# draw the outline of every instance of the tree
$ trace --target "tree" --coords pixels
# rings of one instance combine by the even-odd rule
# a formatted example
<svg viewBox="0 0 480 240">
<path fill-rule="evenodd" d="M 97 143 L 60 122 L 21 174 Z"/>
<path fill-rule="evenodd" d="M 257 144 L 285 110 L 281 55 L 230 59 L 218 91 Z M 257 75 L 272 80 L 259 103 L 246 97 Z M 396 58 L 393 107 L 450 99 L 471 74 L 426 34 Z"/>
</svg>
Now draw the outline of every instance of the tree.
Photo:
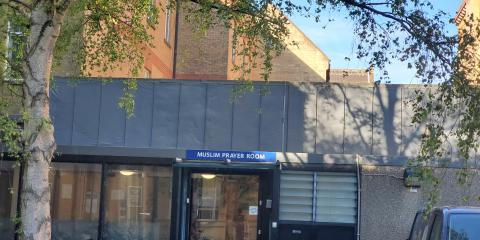
<svg viewBox="0 0 480 240">
<path fill-rule="evenodd" d="M 415 68 L 417 77 L 426 84 L 442 82 L 439 88 L 440 94 L 424 94 L 420 92 L 414 104 L 416 111 L 414 123 L 427 122 L 435 117 L 445 117 L 461 104 L 463 108 L 456 134 L 463 157 L 468 158 L 469 150 L 478 148 L 476 138 L 480 133 L 479 89 L 469 85 L 466 76 L 472 70 L 458 60 L 457 49 L 465 58 L 467 46 L 475 41 L 465 40 L 459 46 L 457 36 L 448 36 L 446 29 L 446 15 L 442 12 L 435 12 L 434 7 L 428 0 L 323 0 L 299 2 L 290 0 L 259 1 L 247 0 L 191 0 L 195 5 L 185 3 L 186 18 L 197 25 L 199 30 L 204 30 L 219 22 L 233 31 L 234 48 L 239 49 L 238 55 L 243 57 L 244 61 L 234 68 L 245 73 L 256 67 L 263 69 L 263 76 L 266 81 L 271 70 L 271 59 L 285 50 L 286 43 L 288 15 L 299 14 L 314 21 L 319 21 L 321 14 L 330 9 L 346 11 L 345 19 L 353 21 L 358 38 L 357 57 L 367 59 L 372 66 L 381 69 L 395 58 L 404 61 L 407 68 Z M 154 28 L 158 11 L 178 6 L 173 0 L 159 9 L 151 6 L 151 0 L 0 0 L 0 16 L 7 16 L 10 22 L 23 33 L 14 37 L 16 53 L 14 59 L 5 54 L 0 55 L 8 66 L 3 76 L 20 76 L 21 80 L 23 105 L 22 109 L 24 124 L 22 129 L 10 121 L 6 112 L 1 113 L 1 142 L 9 148 L 9 154 L 20 159 L 20 163 L 24 166 L 21 215 L 21 236 L 25 239 L 50 239 L 50 194 L 48 184 L 49 165 L 55 152 L 54 130 L 49 115 L 49 93 L 52 65 L 55 56 L 60 55 L 80 32 L 84 40 L 77 54 L 79 63 L 83 66 L 95 66 L 105 70 L 114 67 L 116 62 L 127 59 L 132 65 L 131 73 L 135 74 L 142 65 L 141 48 L 151 43 L 148 28 Z M 446 137 L 441 124 L 429 122 L 422 140 L 422 149 L 417 160 L 412 163 L 424 179 L 433 179 L 429 166 L 436 158 L 446 156 L 441 146 Z M 133 108 L 133 99 L 128 90 L 136 87 L 133 81 L 128 81 L 124 97 L 119 103 L 127 110 Z M 469 31 L 467 39 L 477 39 Z M 262 59 L 258 66 L 255 59 Z M 248 84 L 248 79 L 240 78 Z"/>
</svg>

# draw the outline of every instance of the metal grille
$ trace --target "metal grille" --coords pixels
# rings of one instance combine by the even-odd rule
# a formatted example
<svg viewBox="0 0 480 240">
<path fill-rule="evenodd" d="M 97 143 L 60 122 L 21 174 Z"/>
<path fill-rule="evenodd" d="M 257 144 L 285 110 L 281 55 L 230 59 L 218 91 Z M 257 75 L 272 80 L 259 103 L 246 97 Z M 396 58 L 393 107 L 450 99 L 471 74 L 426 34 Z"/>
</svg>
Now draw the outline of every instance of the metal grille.
<svg viewBox="0 0 480 240">
<path fill-rule="evenodd" d="M 354 173 L 316 172 L 296 171 L 284 171 L 281 175 L 280 200 L 280 220 L 299 221 L 309 221 L 335 223 L 355 223 L 357 211 L 357 179 Z"/>
<path fill-rule="evenodd" d="M 321 172 L 316 175 L 316 207 L 315 222 L 354 223 L 356 222 L 357 205 L 357 179 L 355 174 L 351 173 L 343 173 Z"/>
<path fill-rule="evenodd" d="M 314 183 L 313 178 L 313 172 L 290 171 L 286 171 L 281 174 L 280 204 L 280 214 L 279 216 L 280 220 L 308 221 L 312 221 L 313 211 L 313 187 Z"/>
</svg>

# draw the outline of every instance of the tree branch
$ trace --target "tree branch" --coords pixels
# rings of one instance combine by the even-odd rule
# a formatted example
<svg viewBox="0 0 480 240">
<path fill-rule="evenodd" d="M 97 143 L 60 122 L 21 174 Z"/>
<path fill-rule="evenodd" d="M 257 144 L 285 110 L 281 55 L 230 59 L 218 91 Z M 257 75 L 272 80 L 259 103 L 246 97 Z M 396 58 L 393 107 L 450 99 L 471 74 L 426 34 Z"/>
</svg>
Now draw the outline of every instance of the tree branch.
<svg viewBox="0 0 480 240">
<path fill-rule="evenodd" d="M 400 26 L 412 36 L 418 39 L 426 45 L 427 49 L 433 52 L 442 62 L 446 64 L 451 65 L 451 61 L 446 58 L 439 50 L 435 45 L 440 45 L 440 42 L 435 42 L 427 37 L 415 32 L 414 29 L 413 24 L 408 17 L 403 18 L 399 17 L 393 13 L 381 11 L 370 6 L 366 3 L 360 3 L 353 0 L 340 0 L 347 6 L 351 6 L 359 8 L 373 13 L 381 16 L 395 21 L 400 24 Z"/>
</svg>

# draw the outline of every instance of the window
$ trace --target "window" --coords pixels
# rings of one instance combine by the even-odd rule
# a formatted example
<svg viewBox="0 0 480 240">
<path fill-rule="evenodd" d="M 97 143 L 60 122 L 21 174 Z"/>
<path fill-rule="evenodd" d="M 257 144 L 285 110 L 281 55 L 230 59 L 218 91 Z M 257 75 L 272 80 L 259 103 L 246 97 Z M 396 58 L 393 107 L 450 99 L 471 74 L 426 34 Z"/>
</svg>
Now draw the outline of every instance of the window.
<svg viewBox="0 0 480 240">
<path fill-rule="evenodd" d="M 168 45 L 170 42 L 170 24 L 171 14 L 171 10 L 169 7 L 166 11 L 165 24 L 165 40 Z"/>
<path fill-rule="evenodd" d="M 152 24 L 152 26 L 156 24 L 156 19 L 154 16 L 154 14 L 158 13 L 155 10 L 156 4 L 156 0 L 151 0 L 149 8 L 149 13 L 147 17 L 147 21 L 151 26 Z"/>
<path fill-rule="evenodd" d="M 0 160 L 0 226 L 0 236 L 4 239 L 8 240 L 10 239 L 14 239 L 15 226 L 11 219 L 16 216 L 17 202 L 18 185 L 19 173 L 19 168 L 17 167 L 14 168 L 14 163 L 12 162 Z"/>
<path fill-rule="evenodd" d="M 451 214 L 449 219 L 448 240 L 467 240 L 480 239 L 480 232 L 477 230 L 480 229 L 480 213 L 474 214 L 464 214 Z"/>
<path fill-rule="evenodd" d="M 151 77 L 151 71 L 149 69 L 145 68 L 144 71 L 145 69 L 144 74 L 144 78 L 146 79 L 150 79 Z"/>
<path fill-rule="evenodd" d="M 5 66 L 4 70 L 5 76 L 6 81 L 14 82 L 18 82 L 23 81 L 20 72 L 14 67 L 12 65 L 17 67 L 21 60 L 23 56 L 23 52 L 25 45 L 25 37 L 23 27 L 10 21 L 7 24 L 7 34 L 6 43 L 7 49 L 6 54 L 6 58 L 8 62 Z"/>
<path fill-rule="evenodd" d="M 232 46 L 232 59 L 231 57 L 232 64 L 235 64 L 236 56 L 236 48 Z"/>
<path fill-rule="evenodd" d="M 97 239 L 98 233 L 98 227 L 100 200 L 101 172 L 101 165 L 97 164 L 59 163 L 53 163 L 50 181 L 51 187 L 51 206 L 52 228 L 52 240 L 69 239 L 75 240 L 92 239 Z"/>
<path fill-rule="evenodd" d="M 441 239 L 442 225 L 442 221 L 440 216 L 439 215 L 435 215 L 435 217 L 432 228 L 430 233 L 429 240 L 439 240 Z"/>
<path fill-rule="evenodd" d="M 357 186 L 356 175 L 351 173 L 317 172 L 295 171 L 284 171 L 281 176 L 280 203 L 280 220 L 301 221 L 309 221 L 329 223 L 356 223 L 357 195 Z"/>
<path fill-rule="evenodd" d="M 106 183 L 105 204 L 105 211 L 104 239 L 115 240 L 121 239 L 138 240 L 142 239 L 149 240 L 158 240 L 169 239 L 170 235 L 171 180 L 171 167 L 140 166 L 109 165 L 108 170 Z"/>
<path fill-rule="evenodd" d="M 414 222 L 412 226 L 412 230 L 411 231 L 409 240 L 421 240 L 424 238 L 422 238 L 424 231 L 426 227 L 426 223 L 424 218 L 423 216 L 423 212 L 418 212 L 415 217 Z"/>
</svg>

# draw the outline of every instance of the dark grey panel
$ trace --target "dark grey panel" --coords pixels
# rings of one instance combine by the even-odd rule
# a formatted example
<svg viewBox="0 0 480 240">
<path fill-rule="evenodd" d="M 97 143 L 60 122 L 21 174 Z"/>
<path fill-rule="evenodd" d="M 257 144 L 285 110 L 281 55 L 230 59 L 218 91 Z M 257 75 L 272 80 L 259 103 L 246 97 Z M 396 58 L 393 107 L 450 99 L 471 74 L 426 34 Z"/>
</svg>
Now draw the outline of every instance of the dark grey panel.
<svg viewBox="0 0 480 240">
<path fill-rule="evenodd" d="M 110 146 L 123 146 L 125 139 L 125 126 L 126 116 L 125 111 L 120 108 L 118 104 L 123 92 L 123 83 L 120 81 L 113 81 L 102 85 L 102 94 L 100 114 L 99 142 L 99 145 Z"/>
<path fill-rule="evenodd" d="M 343 153 L 343 144 L 344 122 L 344 96 L 343 91 L 340 86 L 331 84 L 332 85 L 318 85 L 317 102 L 317 126 L 316 153 L 326 154 L 333 153 Z"/>
<path fill-rule="evenodd" d="M 286 148 L 287 152 L 296 152 L 313 153 L 315 152 L 316 130 L 316 88 L 312 84 L 306 83 L 299 83 L 301 84 L 290 85 L 288 94 L 289 98 L 287 112 L 287 135 Z"/>
<path fill-rule="evenodd" d="M 178 148 L 183 149 L 200 149 L 204 147 L 203 140 L 204 140 L 205 116 L 206 84 L 190 83 L 185 83 L 181 85 L 180 110 L 180 114 L 178 134 Z"/>
<path fill-rule="evenodd" d="M 415 90 L 417 89 L 410 87 L 403 87 L 402 90 L 402 145 L 401 154 L 407 156 L 414 156 L 417 154 L 420 147 L 420 138 L 425 129 L 423 125 L 413 124 L 412 122 L 412 118 L 414 114 L 410 101 L 416 96 Z"/>
<path fill-rule="evenodd" d="M 402 120 L 401 115 L 402 108 L 401 87 L 397 85 L 389 85 L 387 86 L 378 87 L 374 89 L 373 123 L 373 155 L 388 155 L 395 156 L 400 154 L 401 144 L 401 132 Z"/>
<path fill-rule="evenodd" d="M 269 151 L 284 151 L 284 140 L 285 128 L 283 123 L 284 117 L 284 99 L 286 88 L 285 86 L 273 85 L 266 85 L 266 88 L 270 91 L 265 95 L 261 97 L 261 107 L 259 110 L 261 114 L 260 119 L 261 119 L 260 126 L 260 150 Z"/>
<path fill-rule="evenodd" d="M 205 149 L 231 149 L 232 129 L 232 105 L 230 98 L 232 95 L 232 85 L 209 84 L 207 90 L 207 103 L 205 131 Z"/>
<path fill-rule="evenodd" d="M 134 116 L 127 118 L 126 123 L 125 146 L 132 147 L 149 147 L 151 142 L 152 117 L 153 107 L 153 82 L 149 81 L 138 81 L 138 89 L 134 92 L 135 96 L 135 103 Z"/>
<path fill-rule="evenodd" d="M 152 148 L 164 148 L 169 149 L 176 148 L 177 140 L 178 120 L 180 83 L 155 83 L 154 98 L 153 122 L 152 135 Z"/>
<path fill-rule="evenodd" d="M 362 87 L 350 86 L 346 88 L 345 117 L 344 153 L 349 154 L 371 154 L 372 148 L 372 119 L 373 89 L 370 87 Z"/>
<path fill-rule="evenodd" d="M 73 124 L 73 133 L 72 144 L 82 146 L 97 145 L 98 141 L 99 121 L 101 85 L 99 81 L 92 81 L 89 80 L 85 81 L 80 81 L 75 88 L 75 106 Z"/>
<path fill-rule="evenodd" d="M 259 140 L 260 110 L 260 95 L 257 91 L 253 93 L 247 93 L 241 98 L 236 101 L 233 106 L 234 110 L 233 115 L 233 127 L 232 148 L 235 150 L 244 150 L 246 151 L 254 149 L 258 149 L 259 145 Z"/>
<path fill-rule="evenodd" d="M 65 80 L 59 80 L 55 80 L 55 84 L 54 88 L 50 91 L 51 96 L 50 115 L 52 119 L 54 125 L 55 131 L 55 139 L 58 144 L 72 144 L 72 128 L 74 112 L 74 96 L 75 98 L 74 88 Z"/>
</svg>

